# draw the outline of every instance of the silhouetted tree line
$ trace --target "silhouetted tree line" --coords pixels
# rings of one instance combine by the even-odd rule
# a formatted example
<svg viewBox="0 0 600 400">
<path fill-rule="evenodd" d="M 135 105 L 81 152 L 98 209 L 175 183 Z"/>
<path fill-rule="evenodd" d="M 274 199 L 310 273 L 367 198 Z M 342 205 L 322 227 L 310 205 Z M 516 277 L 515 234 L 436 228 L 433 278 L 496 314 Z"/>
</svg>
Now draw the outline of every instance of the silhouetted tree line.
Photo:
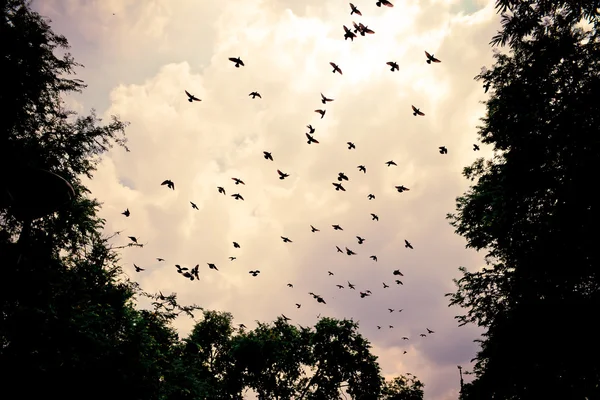
<svg viewBox="0 0 600 400">
<path fill-rule="evenodd" d="M 487 267 L 478 272 L 468 272 L 462 267 L 463 277 L 457 281 L 458 291 L 450 294 L 452 304 L 466 308 L 466 314 L 458 317 L 461 324 L 474 323 L 486 328 L 474 369 L 475 379 L 464 386 L 461 399 L 600 399 L 600 341 L 595 324 L 600 314 L 599 224 L 600 212 L 597 188 L 600 166 L 600 59 L 598 35 L 599 1 L 544 1 L 498 0 L 495 7 L 502 13 L 502 29 L 491 41 L 492 46 L 504 46 L 506 52 L 495 54 L 495 65 L 477 77 L 491 94 L 486 103 L 487 112 L 478 131 L 482 142 L 493 145 L 494 157 L 490 160 L 479 159 L 464 170 L 464 175 L 475 183 L 457 202 L 457 213 L 449 216 L 457 233 L 465 237 L 469 247 L 487 251 Z"/>
<path fill-rule="evenodd" d="M 2 0 L 0 24 L 0 65 L 5 77 L 0 94 L 0 186 L 24 169 L 40 169 L 53 172 L 69 181 L 75 190 L 75 198 L 56 213 L 34 220 L 20 219 L 5 189 L 0 194 L 0 380 L 0 397 L 4 399 L 54 398 L 59 399 L 101 398 L 136 399 L 241 399 L 247 388 L 253 388 L 262 399 L 338 399 L 342 389 L 355 399 L 419 400 L 423 398 L 423 384 L 411 374 L 385 382 L 368 341 L 357 332 L 357 324 L 352 321 L 323 318 L 313 327 L 296 327 L 279 318 L 270 324 L 261 323 L 253 330 L 233 328 L 231 314 L 203 310 L 196 305 L 186 306 L 178 304 L 175 293 L 169 295 L 146 293 L 134 282 L 127 279 L 119 266 L 118 247 L 110 246 L 110 238 L 102 235 L 104 221 L 96 215 L 100 204 L 92 198 L 79 177 L 92 176 L 100 156 L 115 144 L 127 150 L 124 132 L 127 124 L 115 117 L 103 126 L 93 111 L 87 116 L 80 116 L 65 108 L 60 96 L 84 89 L 84 83 L 71 77 L 77 65 L 70 55 L 66 38 L 54 33 L 47 22 L 24 0 Z M 181 339 L 172 327 L 172 321 L 183 313 L 194 318 L 202 311 L 190 335 Z M 152 309 L 136 309 L 136 300 L 142 297 L 152 300 Z"/>
</svg>

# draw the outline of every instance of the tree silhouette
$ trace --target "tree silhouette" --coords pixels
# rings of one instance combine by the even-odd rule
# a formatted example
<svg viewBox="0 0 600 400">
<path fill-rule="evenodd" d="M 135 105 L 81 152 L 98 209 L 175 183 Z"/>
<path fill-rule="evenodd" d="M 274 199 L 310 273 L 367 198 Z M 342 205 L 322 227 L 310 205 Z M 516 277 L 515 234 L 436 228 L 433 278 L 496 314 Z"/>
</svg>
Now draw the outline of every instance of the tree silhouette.
<svg viewBox="0 0 600 400">
<path fill-rule="evenodd" d="M 492 41 L 494 45 L 509 44 L 509 54 L 497 53 L 495 65 L 477 77 L 491 93 L 479 135 L 483 143 L 493 145 L 495 153 L 492 160 L 479 159 L 463 172 L 475 184 L 457 202 L 457 213 L 448 217 L 458 233 L 466 238 L 468 247 L 487 251 L 487 268 L 477 272 L 468 272 L 462 267 L 463 278 L 456 281 L 459 290 L 451 295 L 451 304 L 467 308 L 466 314 L 457 317 L 461 324 L 476 323 L 486 329 L 474 371 L 477 379 L 463 388 L 464 399 L 594 398 L 599 396 L 600 372 L 596 362 L 600 352 L 598 341 L 585 326 L 600 303 L 600 281 L 596 248 L 600 235 L 597 229 L 600 216 L 591 179 L 597 174 L 600 157 L 599 121 L 600 67 L 597 2 L 540 2 L 533 5 L 528 2 L 497 1 L 497 8 L 503 12 L 502 29 Z M 575 25 L 585 16 L 592 28 L 586 31 Z"/>
</svg>

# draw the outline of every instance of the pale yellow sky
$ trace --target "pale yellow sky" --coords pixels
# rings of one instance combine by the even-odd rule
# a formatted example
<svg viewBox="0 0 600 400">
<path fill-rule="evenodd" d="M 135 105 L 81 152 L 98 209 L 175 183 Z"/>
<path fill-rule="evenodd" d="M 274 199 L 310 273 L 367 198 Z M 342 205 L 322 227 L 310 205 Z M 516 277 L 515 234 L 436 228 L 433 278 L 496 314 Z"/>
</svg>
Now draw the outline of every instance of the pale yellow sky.
<svg viewBox="0 0 600 400">
<path fill-rule="evenodd" d="M 462 169 L 480 156 L 490 156 L 491 150 L 483 145 L 477 154 L 472 149 L 486 94 L 473 77 L 493 61 L 488 43 L 499 26 L 492 2 L 395 0 L 394 8 L 376 7 L 374 1 L 354 0 L 364 17 L 352 16 L 347 2 L 314 0 L 145 0 L 43 0 L 34 5 L 72 45 L 71 53 L 85 66 L 78 74 L 89 86 L 83 94 L 68 98 L 69 105 L 84 113 L 95 107 L 106 120 L 112 113 L 131 123 L 127 131 L 131 153 L 116 148 L 104 159 L 89 187 L 103 205 L 101 216 L 107 219 L 107 233 L 124 230 L 116 243 L 127 243 L 127 236 L 137 236 L 145 247 L 126 249 L 122 255 L 124 270 L 148 291 L 177 292 L 181 301 L 232 312 L 236 321 L 253 328 L 255 320 L 271 321 L 283 312 L 299 325 L 315 324 L 317 315 L 358 319 L 361 331 L 373 344 L 386 377 L 410 371 L 425 383 L 426 400 L 456 400 L 459 381 L 456 365 L 468 366 L 478 347 L 472 342 L 480 332 L 472 327 L 458 328 L 453 316 L 462 310 L 450 308 L 444 294 L 454 289 L 452 281 L 461 265 L 473 271 L 483 264 L 482 255 L 464 249 L 465 241 L 454 233 L 445 218 L 469 184 L 461 175 Z M 367 25 L 376 33 L 344 42 L 342 25 L 351 26 L 353 21 Z M 175 264 L 200 265 L 201 281 L 191 282 L 176 273 Z M 349 176 L 345 192 L 336 192 L 332 185 L 340 171 Z M 318 144 L 306 144 L 307 124 L 313 124 Z M 425 64 L 425 49 L 443 61 L 438 64 Z M 184 335 L 193 324 L 185 317 L 176 323 Z M 241 56 L 247 66 L 237 69 L 227 58 Z M 328 305 L 317 304 L 307 292 L 322 294 Z M 394 269 L 402 270 L 404 286 L 395 285 Z M 357 256 L 336 253 L 335 245 L 355 251 Z M 165 178 L 175 181 L 175 192 L 160 185 Z M 343 75 L 331 73 L 330 60 L 342 67 Z M 203 101 L 189 103 L 183 90 L 191 92 Z M 411 104 L 421 108 L 426 117 L 413 117 Z M 335 100 L 324 107 L 320 101 L 320 92 Z M 396 61 L 401 70 L 391 73 L 387 61 Z M 336 289 L 349 281 L 359 290 Z M 399 194 L 393 187 L 401 184 L 412 190 Z M 357 291 L 372 290 L 371 296 L 362 300 Z M 235 201 L 229 194 L 240 192 L 246 201 Z M 275 161 L 264 160 L 262 151 L 271 151 Z M 242 178 L 247 185 L 233 185 L 232 176 Z M 247 94 L 257 90 L 263 98 L 252 100 Z M 279 181 L 277 168 L 291 175 Z M 404 238 L 413 243 L 414 251 L 404 248 Z M 262 273 L 254 279 L 247 272 L 256 268 Z M 323 120 L 313 110 L 327 108 Z M 133 262 L 147 270 L 136 275 Z M 439 155 L 438 146 L 446 146 L 449 154 Z M 427 327 L 437 332 L 420 339 Z M 358 173 L 358 164 L 367 166 L 367 174 Z M 220 272 L 208 269 L 207 263 L 216 263 Z M 217 186 L 224 186 L 228 196 L 217 193 Z M 127 208 L 132 212 L 128 219 L 119 214 Z M 347 141 L 355 142 L 356 150 L 347 150 Z M 331 224 L 340 224 L 344 231 L 333 231 Z M 399 166 L 387 168 L 387 160 L 394 160 Z M 280 236 L 288 236 L 294 243 L 283 243 Z M 369 213 L 376 213 L 381 220 L 373 222 Z M 310 223 L 322 231 L 311 234 Z M 233 249 L 232 241 L 240 242 L 241 249 Z M 357 235 L 367 240 L 358 245 Z M 191 209 L 190 200 L 201 210 Z"/>
</svg>

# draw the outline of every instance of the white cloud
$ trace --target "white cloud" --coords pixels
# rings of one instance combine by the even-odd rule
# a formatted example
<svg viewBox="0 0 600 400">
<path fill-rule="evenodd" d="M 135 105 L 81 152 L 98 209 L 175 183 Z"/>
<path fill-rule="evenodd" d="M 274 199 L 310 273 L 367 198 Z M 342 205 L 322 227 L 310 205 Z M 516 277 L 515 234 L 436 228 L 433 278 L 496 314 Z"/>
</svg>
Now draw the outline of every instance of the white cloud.
<svg viewBox="0 0 600 400">
<path fill-rule="evenodd" d="M 117 148 L 104 160 L 89 187 L 102 203 L 108 231 L 126 230 L 118 239 L 124 243 L 128 235 L 137 236 L 146 246 L 123 251 L 124 269 L 148 291 L 177 292 L 182 301 L 233 312 L 237 321 L 252 327 L 254 320 L 271 320 L 283 312 L 302 325 L 315 323 L 316 314 L 359 319 L 362 333 L 372 341 L 386 376 L 411 371 L 426 383 L 426 399 L 455 399 L 458 382 L 456 364 L 467 365 L 476 349 L 472 343 L 478 332 L 475 328 L 457 328 L 452 316 L 461 311 L 450 307 L 444 293 L 454 290 L 452 280 L 461 264 L 473 270 L 482 264 L 481 256 L 464 249 L 464 240 L 454 234 L 445 217 L 469 183 L 461 175 L 462 168 L 491 149 L 473 153 L 478 119 L 483 113 L 481 85 L 473 80 L 481 65 L 493 62 L 488 42 L 498 28 L 492 2 L 475 14 L 451 14 L 456 7 L 453 1 L 397 1 L 394 8 L 378 8 L 371 2 L 356 3 L 365 17 L 350 16 L 347 4 L 317 1 L 261 1 L 227 2 L 199 1 L 98 2 L 49 0 L 40 5 L 41 12 L 53 18 L 55 29 L 72 40 L 74 57 L 87 65 L 81 76 L 91 86 L 78 100 L 88 108 L 106 104 L 105 115 L 117 114 L 129 122 L 130 154 Z M 344 42 L 342 25 L 351 26 L 353 20 L 367 25 L 377 33 Z M 174 264 L 201 265 L 201 282 L 191 282 L 175 273 Z M 357 292 L 334 287 L 351 280 L 359 290 L 372 289 L 373 296 L 361 300 Z M 332 185 L 339 171 L 348 174 L 347 192 L 336 192 Z M 313 124 L 319 144 L 306 144 L 306 124 Z M 426 65 L 424 49 L 442 59 L 442 64 Z M 359 254 L 351 257 L 336 253 L 335 246 L 349 247 Z M 308 294 L 309 290 L 324 296 L 328 305 L 318 305 Z M 394 284 L 393 269 L 402 269 L 404 286 Z M 240 55 L 247 65 L 238 69 L 227 58 Z M 175 192 L 159 185 L 165 178 L 175 181 Z M 385 62 L 394 60 L 400 65 L 400 71 L 391 73 Z M 320 103 L 320 92 L 336 100 L 325 107 Z M 421 108 L 427 116 L 412 117 L 411 104 Z M 339 63 L 343 76 L 331 72 L 329 61 Z M 184 89 L 203 99 L 189 104 Z M 272 151 L 275 162 L 264 160 L 262 150 Z M 277 179 L 277 168 L 291 175 L 284 181 Z M 399 194 L 393 186 L 403 184 L 412 190 Z M 177 322 L 183 332 L 192 326 L 188 320 Z M 257 90 L 264 98 L 252 100 L 247 93 Z M 323 120 L 313 110 L 324 107 L 328 109 Z M 404 238 L 414 243 L 414 251 L 403 248 Z M 148 269 L 135 275 L 132 262 Z M 356 170 L 359 163 L 368 166 L 366 176 Z M 243 179 L 247 185 L 234 185 L 231 176 Z M 246 201 L 236 201 L 229 195 L 240 192 Z M 427 326 L 437 333 L 419 338 Z M 247 272 L 258 268 L 262 273 L 254 279 Z M 228 195 L 217 194 L 216 186 L 225 186 Z M 387 168 L 384 163 L 392 158 L 399 166 Z M 206 263 L 216 263 L 220 272 L 209 270 Z M 129 219 L 119 214 L 127 207 L 132 212 Z M 345 230 L 334 232 L 330 225 L 339 223 Z M 356 150 L 347 150 L 346 141 L 355 142 Z M 380 222 L 371 221 L 370 212 L 378 213 Z M 448 147 L 448 155 L 438 154 L 441 145 Z M 283 243 L 279 236 L 288 236 L 294 243 Z M 322 230 L 311 234 L 309 223 Z M 359 246 L 356 234 L 368 239 Z M 373 253 L 379 257 L 377 264 L 368 258 Z M 240 242 L 241 249 L 233 249 L 232 241 Z M 405 311 L 389 314 L 387 307 Z M 369 193 L 376 194 L 376 200 L 366 200 Z M 201 210 L 192 210 L 190 200 Z"/>
</svg>

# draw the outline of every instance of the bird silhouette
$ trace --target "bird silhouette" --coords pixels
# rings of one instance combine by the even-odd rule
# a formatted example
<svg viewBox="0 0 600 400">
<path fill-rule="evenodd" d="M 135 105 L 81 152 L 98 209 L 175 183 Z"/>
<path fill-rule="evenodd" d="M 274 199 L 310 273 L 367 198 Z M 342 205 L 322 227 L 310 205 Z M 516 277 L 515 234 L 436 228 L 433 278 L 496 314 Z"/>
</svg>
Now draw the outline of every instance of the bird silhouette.
<svg viewBox="0 0 600 400">
<path fill-rule="evenodd" d="M 347 283 L 349 288 L 355 290 L 356 290 L 355 287 L 356 286 L 352 284 L 348 281 Z"/>
<path fill-rule="evenodd" d="M 402 340 L 409 340 L 409 338 L 407 337 L 402 337 Z"/>
<path fill-rule="evenodd" d="M 375 199 L 375 195 L 371 194 L 368 195 L 368 200 L 370 200 Z"/>
<path fill-rule="evenodd" d="M 236 260 L 236 257 L 232 256 L 231 257 L 230 255 L 229 260 L 232 261 Z"/>
<path fill-rule="evenodd" d="M 404 276 L 400 270 L 397 269 L 393 271 L 393 275 L 395 275 Z"/>
<path fill-rule="evenodd" d="M 425 337 L 428 335 L 424 334 L 420 334 L 421 337 Z"/>
<path fill-rule="evenodd" d="M 333 100 L 335 99 L 328 98 L 321 93 L 321 101 L 323 104 L 327 104 L 327 102 L 335 101 Z"/>
<path fill-rule="evenodd" d="M 209 269 L 213 269 L 217 271 L 218 271 L 218 270 L 217 266 L 213 263 L 208 263 L 207 262 Z"/>
<path fill-rule="evenodd" d="M 217 187 L 219 193 L 223 193 L 221 194 L 226 195 L 225 189 L 224 188 L 219 186 L 220 187 Z"/>
<path fill-rule="evenodd" d="M 336 246 L 337 252 L 344 254 L 342 253 L 344 253 L 342 249 L 338 246 Z"/>
<path fill-rule="evenodd" d="M 427 332 L 430 334 L 436 333 L 434 331 L 429 329 L 430 328 L 426 328 Z"/>
<path fill-rule="evenodd" d="M 439 149 L 439 153 L 442 154 L 447 154 L 448 152 L 447 148 L 444 146 L 440 146 Z"/>
<path fill-rule="evenodd" d="M 167 187 L 173 190 L 174 190 L 174 183 L 170 180 L 166 180 L 162 182 L 161 185 L 167 185 Z"/>
<path fill-rule="evenodd" d="M 350 15 L 355 14 L 362 16 L 362 14 L 359 10 L 354 4 L 350 3 L 351 11 Z"/>
<path fill-rule="evenodd" d="M 270 160 L 273 161 L 273 158 L 271 153 L 266 151 L 263 151 L 263 155 L 266 160 Z"/>
<path fill-rule="evenodd" d="M 315 133 L 315 128 L 312 127 L 312 125 L 307 125 L 308 130 L 309 128 L 309 133 L 311 134 Z"/>
<path fill-rule="evenodd" d="M 193 209 L 198 210 L 199 210 L 199 209 L 196 204 L 190 201 L 190 203 Z"/>
<path fill-rule="evenodd" d="M 358 240 L 358 244 L 363 244 L 365 240 L 366 239 L 359 237 L 361 236 L 356 236 L 357 240 Z"/>
<path fill-rule="evenodd" d="M 394 309 L 388 308 L 388 310 L 391 314 L 392 313 L 396 310 Z"/>
<path fill-rule="evenodd" d="M 316 110 L 314 110 L 314 112 L 319 113 L 321 116 L 321 118 L 322 120 L 326 112 L 326 110 L 318 109 Z"/>
<path fill-rule="evenodd" d="M 365 36 L 365 34 L 374 34 L 375 32 L 366 26 L 361 23 L 359 23 L 358 26 L 358 32 L 359 32 L 361 36 Z M 356 25 L 355 26 L 356 28 Z"/>
<path fill-rule="evenodd" d="M 380 7 L 383 5 L 389 7 L 393 7 L 393 5 L 390 1 L 386 0 L 380 0 L 376 2 L 376 4 L 379 8 Z"/>
<path fill-rule="evenodd" d="M 350 256 L 352 255 L 356 255 L 356 253 L 355 252 L 351 250 L 346 247 L 345 246 L 346 254 Z"/>
<path fill-rule="evenodd" d="M 244 199 L 241 194 L 238 193 L 230 195 L 236 199 L 234 200 L 240 200 L 244 201 Z"/>
<path fill-rule="evenodd" d="M 240 246 L 237 242 L 233 242 L 233 247 L 236 248 L 240 248 Z"/>
<path fill-rule="evenodd" d="M 292 320 L 283 314 L 281 314 L 281 315 L 285 322 L 290 321 Z"/>
<path fill-rule="evenodd" d="M 366 174 L 366 167 L 364 165 L 360 165 L 356 168 L 358 168 L 360 172 L 362 172 Z"/>
<path fill-rule="evenodd" d="M 403 282 L 397 279 L 396 281 L 395 279 L 395 283 L 398 285 L 403 285 Z"/>
<path fill-rule="evenodd" d="M 392 61 L 385 63 L 391 67 L 390 71 L 394 72 L 395 70 L 399 71 L 399 67 L 397 63 Z"/>
<path fill-rule="evenodd" d="M 144 269 L 139 267 L 135 264 L 133 264 L 136 272 L 140 272 L 146 270 Z"/>
<path fill-rule="evenodd" d="M 356 148 L 355 144 L 351 142 L 347 142 L 348 148 L 349 150 L 353 149 L 357 149 Z"/>
<path fill-rule="evenodd" d="M 334 276 L 334 273 L 330 271 L 328 271 L 328 275 L 330 276 Z"/>
<path fill-rule="evenodd" d="M 372 213 L 371 212 L 372 220 L 377 221 L 379 221 L 379 218 L 376 214 Z"/>
<path fill-rule="evenodd" d="M 282 180 L 286 178 L 287 177 L 289 177 L 289 174 L 283 172 L 279 170 L 277 170 L 277 171 L 279 175 L 279 179 Z"/>
<path fill-rule="evenodd" d="M 336 224 L 332 225 L 333 229 L 336 230 L 343 230 L 343 229 L 340 225 Z"/>
<path fill-rule="evenodd" d="M 356 34 L 352 32 L 349 28 L 344 25 L 343 24 L 344 32 L 344 40 L 351 39 L 352 42 L 355 37 L 356 37 Z"/>
<path fill-rule="evenodd" d="M 389 288 L 389 284 L 388 286 L 384 281 L 383 283 L 383 288 L 386 289 L 384 288 Z"/>
<path fill-rule="evenodd" d="M 301 304 L 297 303 L 295 304 L 297 308 L 301 308 Z"/>
<path fill-rule="evenodd" d="M 308 140 L 307 142 L 310 146 L 311 143 L 315 143 L 318 144 L 319 142 L 318 140 L 314 139 L 315 138 L 308 133 L 305 133 L 306 136 Z"/>
<path fill-rule="evenodd" d="M 344 286 L 343 285 L 339 285 L 339 284 L 335 286 L 339 289 L 344 289 Z"/>
<path fill-rule="evenodd" d="M 235 67 L 238 68 L 239 68 L 241 64 L 241 66 L 245 66 L 244 62 L 242 61 L 240 57 L 234 58 L 236 57 L 232 57 L 228 59 L 230 60 L 230 61 L 235 63 Z"/>
<path fill-rule="evenodd" d="M 163 262 L 166 260 L 162 258 L 157 258 L 155 259 L 159 262 Z"/>
<path fill-rule="evenodd" d="M 130 212 L 128 208 L 124 211 L 125 212 L 120 213 L 126 217 L 129 217 L 130 216 Z"/>
<path fill-rule="evenodd" d="M 255 99 L 257 97 L 262 98 L 262 97 L 259 92 L 254 91 L 250 93 L 249 96 L 252 96 L 252 99 Z"/>
<path fill-rule="evenodd" d="M 408 248 L 413 249 L 413 247 L 410 242 L 409 242 L 406 240 L 404 240 L 405 244 L 405 248 Z"/>
<path fill-rule="evenodd" d="M 426 63 L 427 61 L 427 64 L 435 63 L 439 63 L 441 62 L 439 59 L 435 58 L 433 54 L 431 54 L 426 51 L 425 50 L 425 54 L 427 58 Z"/>
<path fill-rule="evenodd" d="M 411 190 L 402 185 L 398 186 L 395 186 L 395 187 L 399 193 L 402 193 L 406 191 L 407 191 Z"/>
<path fill-rule="evenodd" d="M 420 116 L 424 116 L 426 115 L 413 105 L 411 105 L 413 111 L 413 115 L 415 116 L 419 115 Z"/>
<path fill-rule="evenodd" d="M 377 256 L 373 255 L 369 257 L 374 261 L 377 262 L 378 260 Z"/>
<path fill-rule="evenodd" d="M 128 236 L 128 237 L 131 241 L 132 242 L 137 244 L 138 242 L 137 238 L 133 236 Z"/>
<path fill-rule="evenodd" d="M 333 73 L 337 72 L 341 75 L 343 75 L 342 71 L 338 65 L 332 62 L 330 62 L 330 64 L 333 68 Z"/>
<path fill-rule="evenodd" d="M 259 270 L 255 270 L 253 271 L 249 271 L 250 274 L 254 277 L 256 277 L 260 272 Z"/>
<path fill-rule="evenodd" d="M 245 183 L 240 179 L 234 177 L 230 179 L 234 180 L 234 183 L 237 185 L 241 184 L 245 185 Z"/>
<path fill-rule="evenodd" d="M 185 91 L 185 92 L 188 97 L 188 101 L 191 103 L 195 101 L 201 101 L 200 99 L 195 96 L 191 94 L 186 90 Z"/>
<path fill-rule="evenodd" d="M 288 282 L 287 287 L 293 288 L 293 284 L 289 283 Z"/>
<path fill-rule="evenodd" d="M 398 165 L 392 160 L 389 160 L 391 161 L 386 162 L 386 165 L 389 167 L 393 165 L 396 166 Z"/>
<path fill-rule="evenodd" d="M 473 150 L 475 151 L 479 151 L 480 149 L 480 148 L 477 144 L 473 144 Z"/>
<path fill-rule="evenodd" d="M 310 224 L 311 230 L 311 232 L 319 232 L 320 230 L 311 225 Z"/>
<path fill-rule="evenodd" d="M 339 172 L 341 173 L 338 173 L 338 178 L 337 178 L 340 183 L 343 179 L 344 180 L 348 181 L 349 179 L 343 172 Z"/>
<path fill-rule="evenodd" d="M 341 185 L 343 184 L 337 183 L 332 183 L 332 185 L 334 185 L 336 191 L 346 191 L 346 189 Z"/>
<path fill-rule="evenodd" d="M 292 242 L 289 238 L 281 236 L 281 240 L 282 239 L 284 243 L 292 243 Z"/>
</svg>

